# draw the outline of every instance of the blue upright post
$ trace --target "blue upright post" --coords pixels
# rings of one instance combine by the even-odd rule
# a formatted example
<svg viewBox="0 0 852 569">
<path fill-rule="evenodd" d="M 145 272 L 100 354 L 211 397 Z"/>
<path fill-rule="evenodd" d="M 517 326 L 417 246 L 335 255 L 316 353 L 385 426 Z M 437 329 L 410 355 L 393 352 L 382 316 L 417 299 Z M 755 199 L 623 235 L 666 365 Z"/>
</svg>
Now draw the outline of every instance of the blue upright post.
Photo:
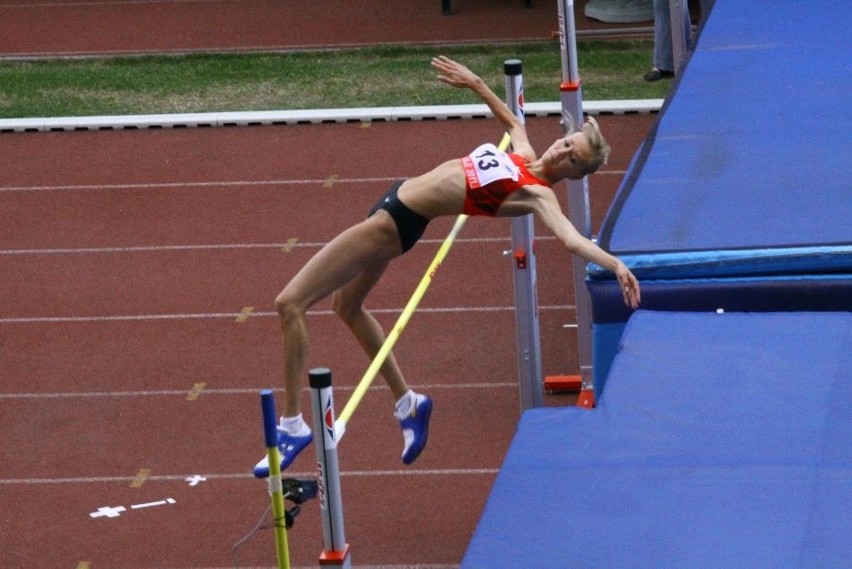
<svg viewBox="0 0 852 569">
<path fill-rule="evenodd" d="M 279 569 L 290 569 L 289 551 L 286 527 L 286 512 L 284 504 L 283 488 L 281 479 L 280 456 L 278 446 L 278 438 L 274 396 L 272 390 L 261 390 L 261 403 L 264 431 L 264 437 L 269 459 L 269 470 L 268 485 L 272 506 L 275 530 L 276 548 Z"/>
</svg>

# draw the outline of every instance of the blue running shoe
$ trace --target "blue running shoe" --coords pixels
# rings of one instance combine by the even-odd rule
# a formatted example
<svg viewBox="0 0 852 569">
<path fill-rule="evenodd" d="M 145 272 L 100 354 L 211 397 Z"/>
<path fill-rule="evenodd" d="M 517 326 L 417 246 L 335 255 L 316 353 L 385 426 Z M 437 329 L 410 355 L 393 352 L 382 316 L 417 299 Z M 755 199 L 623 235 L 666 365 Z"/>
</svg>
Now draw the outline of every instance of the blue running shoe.
<svg viewBox="0 0 852 569">
<path fill-rule="evenodd" d="M 284 471 L 293 462 L 300 452 L 306 448 L 313 440 L 313 434 L 310 433 L 304 436 L 292 436 L 278 429 L 278 443 L 281 460 L 281 470 Z M 265 478 L 269 477 L 269 460 L 268 455 L 255 465 L 253 472 L 254 476 L 260 478 Z"/>
<path fill-rule="evenodd" d="M 402 462 L 407 465 L 413 463 L 425 448 L 428 438 L 428 428 L 433 405 L 432 399 L 424 395 L 417 395 L 417 403 L 412 409 L 409 415 L 403 418 L 397 417 L 401 427 L 404 439 L 404 447 L 402 455 Z"/>
</svg>

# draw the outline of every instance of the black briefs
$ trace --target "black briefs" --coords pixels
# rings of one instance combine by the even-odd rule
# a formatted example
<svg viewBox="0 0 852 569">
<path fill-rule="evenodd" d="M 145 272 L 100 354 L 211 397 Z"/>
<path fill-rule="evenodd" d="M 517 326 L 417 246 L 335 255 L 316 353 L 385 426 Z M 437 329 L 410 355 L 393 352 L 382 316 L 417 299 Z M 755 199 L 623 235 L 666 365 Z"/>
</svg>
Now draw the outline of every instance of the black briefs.
<svg viewBox="0 0 852 569">
<path fill-rule="evenodd" d="M 389 213 L 395 222 L 402 247 L 403 254 L 412 248 L 422 236 L 430 220 L 423 216 L 413 211 L 400 201 L 398 197 L 398 189 L 405 180 L 400 180 L 392 185 L 391 187 L 370 210 L 368 217 L 374 215 L 378 210 L 383 209 Z"/>
</svg>

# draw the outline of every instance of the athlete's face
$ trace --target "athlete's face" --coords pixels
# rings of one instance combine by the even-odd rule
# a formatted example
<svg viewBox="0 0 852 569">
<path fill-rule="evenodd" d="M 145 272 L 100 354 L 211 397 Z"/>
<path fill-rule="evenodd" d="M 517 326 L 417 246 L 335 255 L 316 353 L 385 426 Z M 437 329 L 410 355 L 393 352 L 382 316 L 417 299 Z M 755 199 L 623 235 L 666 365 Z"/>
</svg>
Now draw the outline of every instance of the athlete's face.
<svg viewBox="0 0 852 569">
<path fill-rule="evenodd" d="M 559 139 L 546 151 L 542 158 L 551 175 L 555 176 L 561 179 L 581 179 L 587 167 L 593 160 L 593 151 L 587 138 L 581 131 Z"/>
</svg>

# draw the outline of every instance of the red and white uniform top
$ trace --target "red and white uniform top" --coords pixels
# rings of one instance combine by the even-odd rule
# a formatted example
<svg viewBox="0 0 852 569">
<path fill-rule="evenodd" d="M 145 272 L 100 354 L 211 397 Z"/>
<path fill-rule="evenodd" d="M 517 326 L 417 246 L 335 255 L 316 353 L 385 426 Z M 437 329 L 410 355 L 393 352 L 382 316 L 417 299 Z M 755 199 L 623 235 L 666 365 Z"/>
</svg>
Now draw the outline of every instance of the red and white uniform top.
<svg viewBox="0 0 852 569">
<path fill-rule="evenodd" d="M 528 161 L 519 155 L 506 153 L 489 143 L 480 146 L 462 160 L 466 178 L 466 192 L 463 213 L 472 216 L 496 216 L 499 209 L 508 196 L 522 187 L 530 185 L 539 185 L 550 187 L 549 183 L 531 174 L 527 169 Z"/>
</svg>

